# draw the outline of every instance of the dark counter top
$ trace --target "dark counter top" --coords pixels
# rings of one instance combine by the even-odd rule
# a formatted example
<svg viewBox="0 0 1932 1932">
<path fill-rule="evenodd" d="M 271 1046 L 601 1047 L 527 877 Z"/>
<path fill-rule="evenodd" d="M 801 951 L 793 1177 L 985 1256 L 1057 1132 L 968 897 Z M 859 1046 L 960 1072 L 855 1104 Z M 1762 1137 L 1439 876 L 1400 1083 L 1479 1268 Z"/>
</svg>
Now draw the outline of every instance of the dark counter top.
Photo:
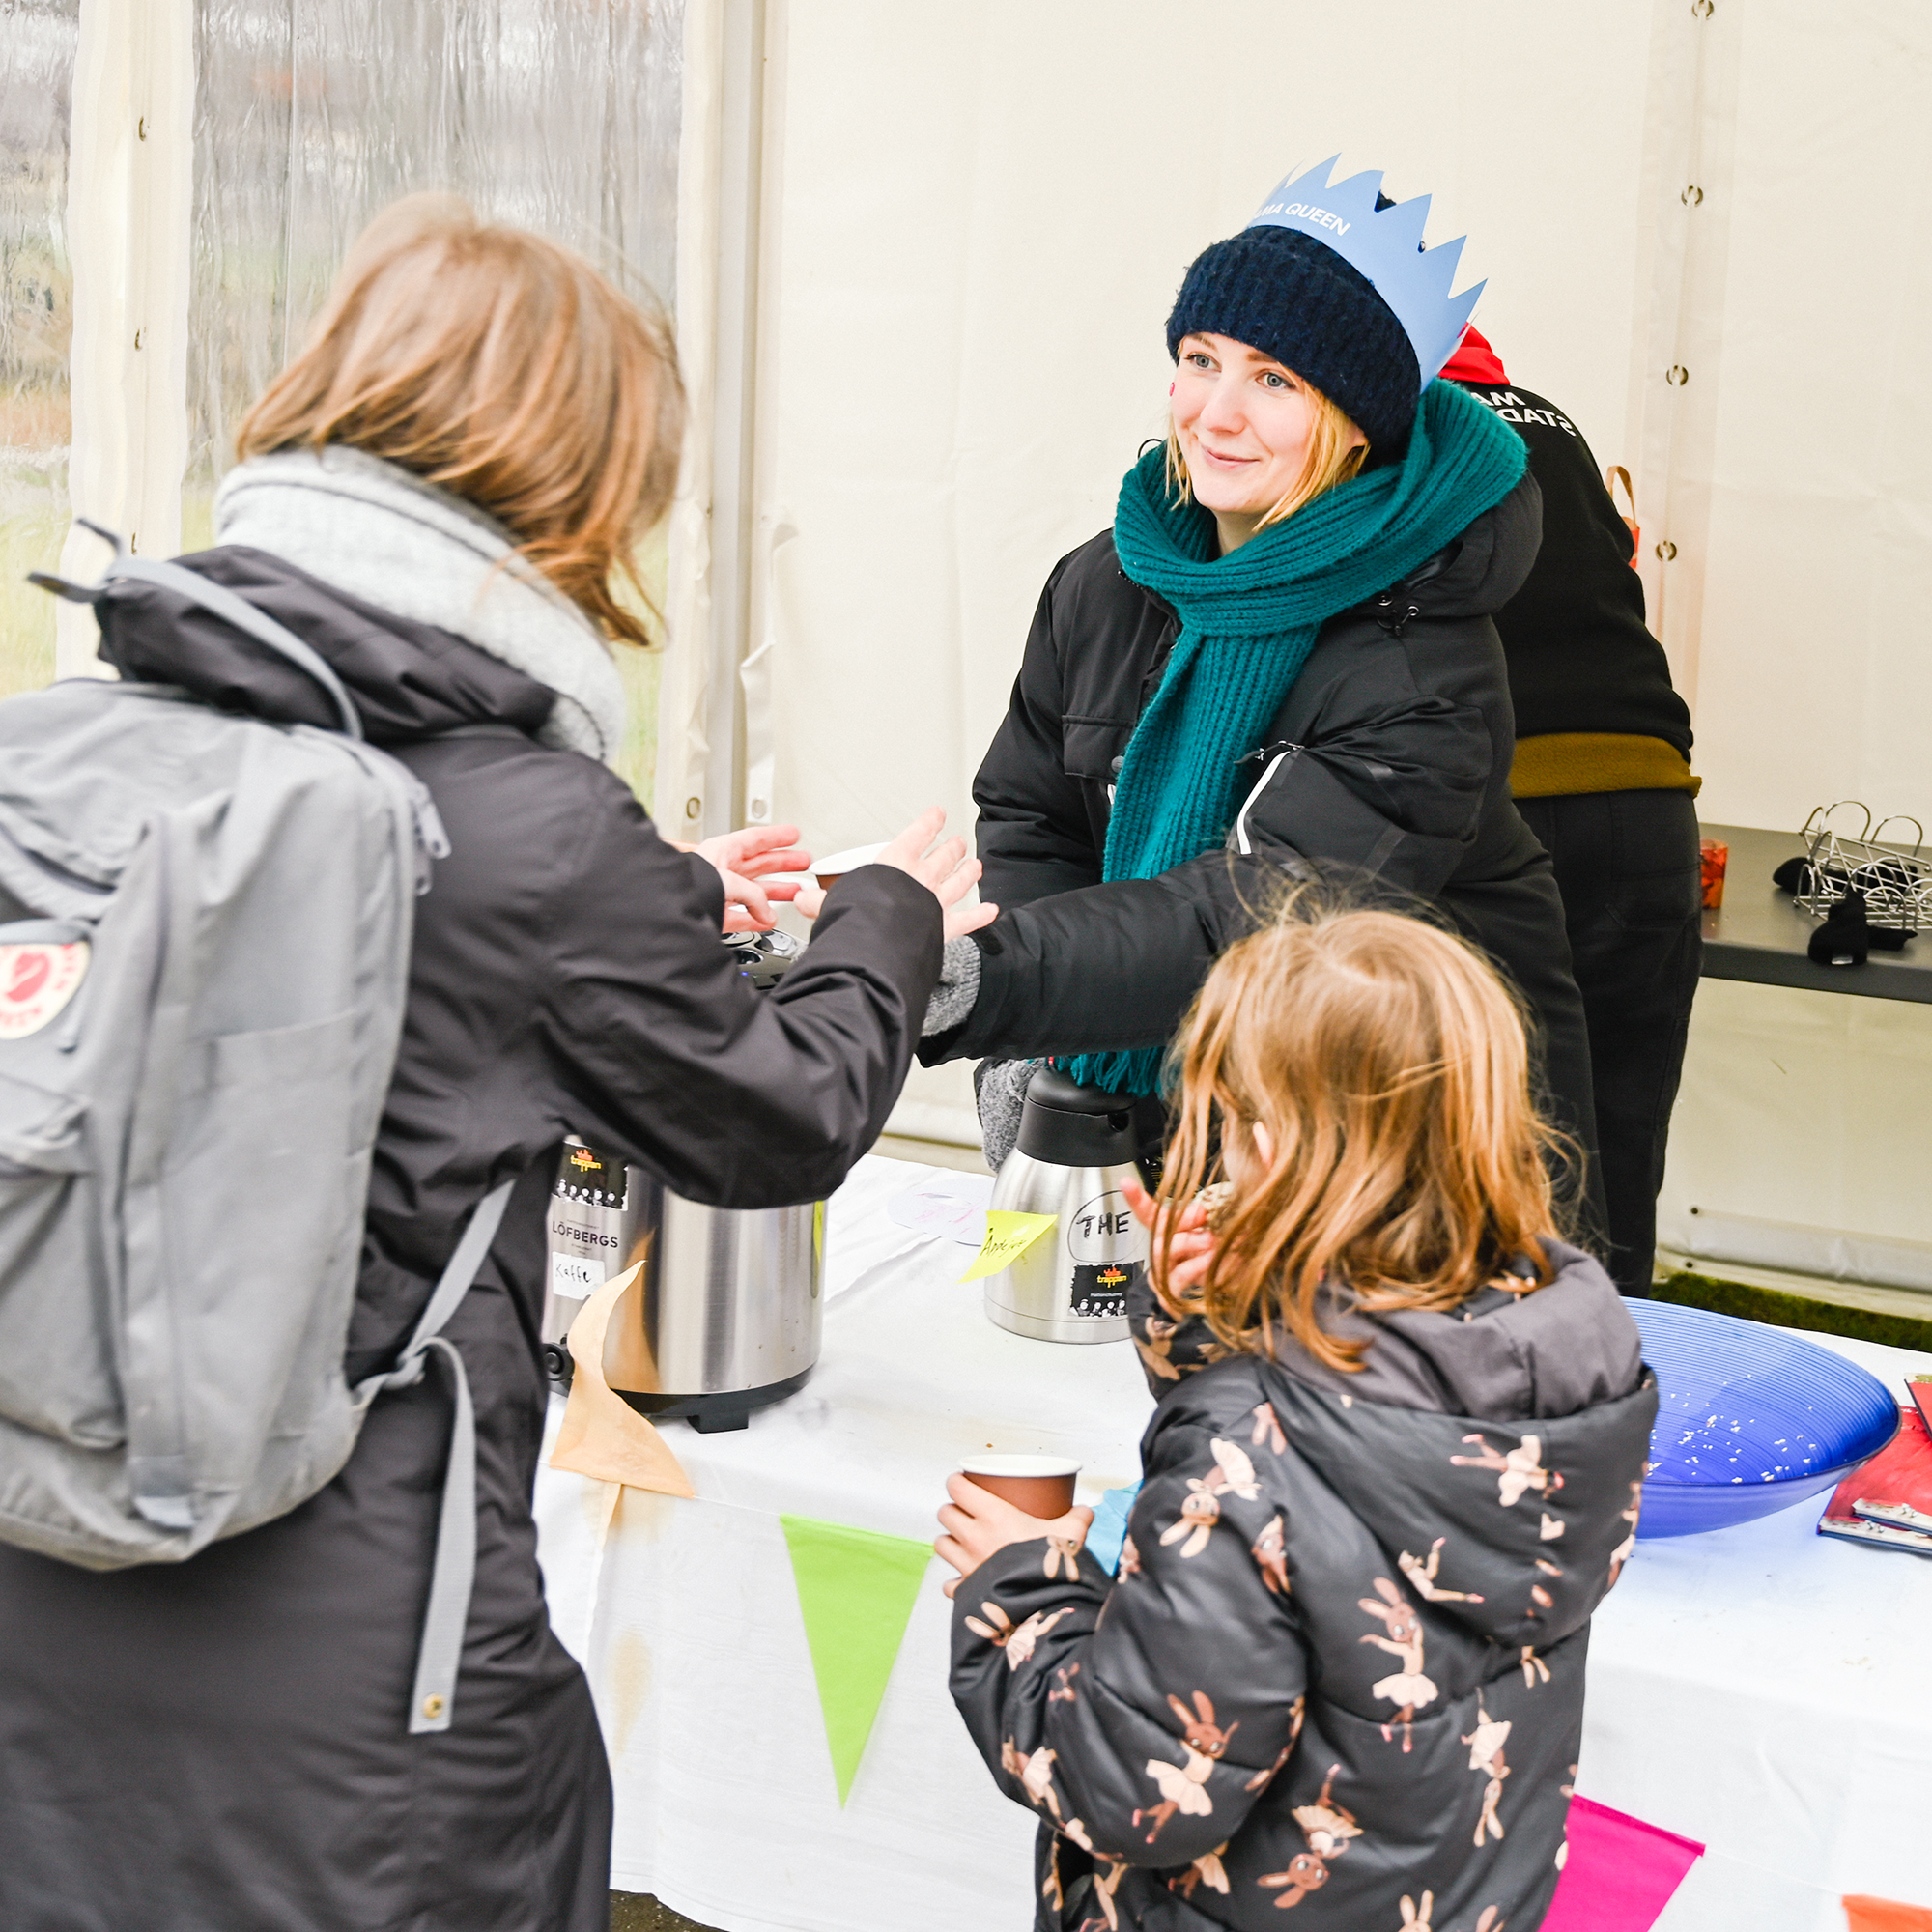
<svg viewBox="0 0 1932 1932">
<path fill-rule="evenodd" d="M 1772 871 L 1787 858 L 1804 855 L 1804 842 L 1797 834 L 1705 823 L 1702 836 L 1726 842 L 1729 852 L 1723 906 L 1703 913 L 1704 977 L 1787 986 L 1858 996 L 1932 1004 L 1932 930 L 1913 940 L 1899 952 L 1873 952 L 1863 967 L 1835 967 L 1814 964 L 1805 951 L 1817 922 L 1772 882 Z"/>
</svg>

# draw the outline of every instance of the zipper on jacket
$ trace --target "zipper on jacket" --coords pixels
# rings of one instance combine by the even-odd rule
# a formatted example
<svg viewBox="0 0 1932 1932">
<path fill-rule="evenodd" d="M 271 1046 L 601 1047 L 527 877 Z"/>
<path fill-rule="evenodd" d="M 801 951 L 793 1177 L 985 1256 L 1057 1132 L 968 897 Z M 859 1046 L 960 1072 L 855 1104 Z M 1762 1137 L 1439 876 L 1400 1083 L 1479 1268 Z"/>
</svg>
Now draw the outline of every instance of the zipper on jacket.
<svg viewBox="0 0 1932 1932">
<path fill-rule="evenodd" d="M 402 767 L 408 786 L 417 845 L 416 893 L 419 897 L 431 890 L 433 862 L 450 857 L 451 847 L 446 831 L 428 787 L 408 767 Z"/>
<path fill-rule="evenodd" d="M 1237 767 L 1262 760 L 1266 760 L 1261 777 L 1244 801 L 1236 819 L 1231 841 L 1242 856 L 1252 856 L 1252 847 L 1247 829 L 1250 810 L 1272 781 L 1283 764 L 1298 755 L 1303 747 L 1298 743 L 1278 742 L 1258 748 L 1236 762 Z"/>
<path fill-rule="evenodd" d="M 403 785 L 411 811 L 415 842 L 414 887 L 417 897 L 431 891 L 434 861 L 450 857 L 451 844 L 429 787 L 401 759 L 356 741 L 349 741 L 366 767 L 380 758 L 383 771 L 393 774 Z"/>
</svg>

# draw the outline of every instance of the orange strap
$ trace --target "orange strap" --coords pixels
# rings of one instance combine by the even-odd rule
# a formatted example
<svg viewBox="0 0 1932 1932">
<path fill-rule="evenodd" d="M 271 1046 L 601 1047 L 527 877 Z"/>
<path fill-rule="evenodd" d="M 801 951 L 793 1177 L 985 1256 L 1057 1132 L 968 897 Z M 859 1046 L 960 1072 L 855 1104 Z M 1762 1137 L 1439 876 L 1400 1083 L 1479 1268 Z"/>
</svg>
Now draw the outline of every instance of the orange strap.
<svg viewBox="0 0 1932 1932">
<path fill-rule="evenodd" d="M 1633 544 L 1633 567 L 1635 567 L 1635 557 L 1640 546 L 1640 528 L 1636 516 L 1633 484 L 1627 468 L 1621 465 L 1606 466 L 1605 473 L 1605 485 L 1614 507 L 1617 482 L 1621 482 L 1626 500 L 1629 506 L 1628 513 L 1618 512 L 1631 533 Z"/>
</svg>

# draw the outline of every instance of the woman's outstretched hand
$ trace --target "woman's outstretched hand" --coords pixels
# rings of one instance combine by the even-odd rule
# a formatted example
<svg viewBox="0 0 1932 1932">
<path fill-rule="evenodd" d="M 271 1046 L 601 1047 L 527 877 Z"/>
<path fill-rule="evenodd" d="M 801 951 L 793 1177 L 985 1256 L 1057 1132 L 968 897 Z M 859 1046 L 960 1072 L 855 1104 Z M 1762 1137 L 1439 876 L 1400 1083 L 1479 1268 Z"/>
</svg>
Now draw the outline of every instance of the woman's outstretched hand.
<svg viewBox="0 0 1932 1932">
<path fill-rule="evenodd" d="M 1046 1520 L 1029 1515 L 957 1472 L 948 1479 L 948 1492 L 952 1501 L 938 1512 L 943 1533 L 934 1542 L 934 1552 L 960 1574 L 943 1585 L 944 1594 L 951 1599 L 960 1581 L 998 1549 L 1015 1544 L 1050 1538 L 1068 1548 L 1069 1556 L 1080 1548 L 1094 1516 L 1092 1509 L 1078 1504 L 1058 1520 Z"/>
<path fill-rule="evenodd" d="M 944 937 L 949 941 L 987 925 L 998 916 L 998 906 L 989 904 L 965 905 L 961 903 L 980 879 L 982 867 L 977 858 L 966 858 L 966 840 L 958 836 L 934 844 L 946 822 L 944 810 L 934 806 L 882 848 L 875 862 L 907 872 L 936 895 L 944 916 Z M 793 904 L 806 919 L 815 919 L 824 902 L 824 893 L 815 887 L 799 887 Z"/>
<path fill-rule="evenodd" d="M 683 847 L 702 857 L 717 869 L 724 884 L 726 903 L 722 931 L 765 931 L 773 925 L 772 902 L 794 899 L 804 889 L 794 881 L 758 882 L 770 874 L 806 870 L 811 863 L 811 853 L 797 848 L 798 827 L 785 825 L 767 828 L 745 828 Z"/>
<path fill-rule="evenodd" d="M 1207 1207 L 1198 1200 L 1189 1204 L 1174 1220 L 1168 1270 L 1160 1286 L 1167 1297 L 1185 1295 L 1199 1286 L 1208 1270 L 1216 1240 L 1208 1227 Z M 1151 1255 L 1160 1255 L 1164 1225 L 1175 1210 L 1161 1208 L 1137 1179 L 1128 1178 L 1121 1187 L 1136 1219 L 1149 1231 Z"/>
</svg>

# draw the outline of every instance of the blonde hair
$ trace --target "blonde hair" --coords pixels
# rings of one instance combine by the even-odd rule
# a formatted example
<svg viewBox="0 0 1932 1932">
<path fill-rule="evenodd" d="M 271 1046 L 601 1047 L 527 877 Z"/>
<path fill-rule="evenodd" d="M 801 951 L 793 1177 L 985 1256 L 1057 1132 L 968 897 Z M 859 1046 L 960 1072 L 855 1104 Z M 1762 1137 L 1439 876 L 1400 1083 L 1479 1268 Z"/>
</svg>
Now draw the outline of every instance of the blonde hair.
<svg viewBox="0 0 1932 1932">
<path fill-rule="evenodd" d="M 1368 453 L 1366 443 L 1350 441 L 1364 434 L 1337 404 L 1312 384 L 1302 384 L 1314 407 L 1307 456 L 1300 476 L 1258 523 L 1257 530 L 1286 520 L 1316 497 L 1359 473 Z M 1165 441 L 1165 473 L 1170 496 L 1181 502 L 1192 500 L 1191 479 L 1171 419 Z"/>
<path fill-rule="evenodd" d="M 1152 1279 L 1173 1314 L 1203 1314 L 1219 1342 L 1239 1351 L 1271 1353 L 1278 1329 L 1334 1369 L 1356 1369 L 1367 1343 L 1344 1341 L 1321 1328 L 1317 1306 L 1325 1283 L 1367 1310 L 1447 1309 L 1525 1256 L 1544 1286 L 1551 1271 L 1539 1240 L 1556 1233 L 1547 1154 L 1559 1140 L 1532 1108 L 1524 1024 L 1498 977 L 1466 944 L 1420 921 L 1381 911 L 1310 911 L 1305 895 L 1218 960 L 1181 1030 L 1181 1116 L 1159 1191 L 1165 1205 L 1188 1204 L 1208 1182 L 1225 1182 L 1212 1264 L 1192 1295 L 1168 1294 L 1169 1249 L 1157 1241 Z"/>
<path fill-rule="evenodd" d="M 577 253 L 528 232 L 483 222 L 466 203 L 447 195 L 413 195 L 374 218 L 352 247 L 310 339 L 242 420 L 237 456 L 338 443 L 390 461 L 466 499 L 502 525 L 520 554 L 610 636 L 642 644 L 649 637 L 640 614 L 618 599 L 619 581 L 649 610 L 633 554 L 639 539 L 664 516 L 675 486 L 685 399 L 672 337 L 663 316 L 640 311 Z"/>
</svg>

